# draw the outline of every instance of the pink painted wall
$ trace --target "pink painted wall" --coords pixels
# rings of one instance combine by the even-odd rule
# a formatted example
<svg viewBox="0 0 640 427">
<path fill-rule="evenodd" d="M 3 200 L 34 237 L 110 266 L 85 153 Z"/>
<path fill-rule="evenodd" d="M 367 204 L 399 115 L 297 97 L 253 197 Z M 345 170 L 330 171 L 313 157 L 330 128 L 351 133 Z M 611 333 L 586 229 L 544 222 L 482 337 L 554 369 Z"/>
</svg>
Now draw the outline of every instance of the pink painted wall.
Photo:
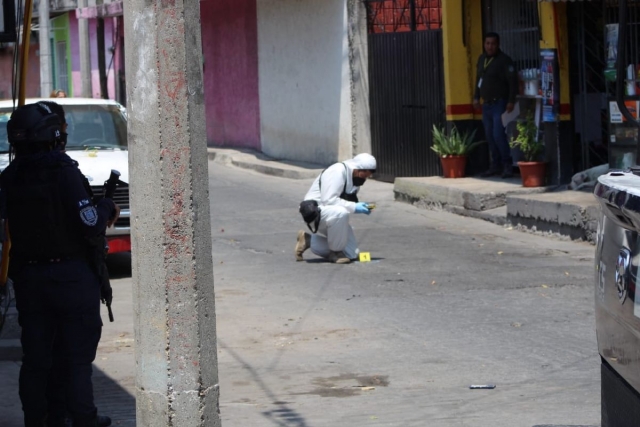
<svg viewBox="0 0 640 427">
<path fill-rule="evenodd" d="M 15 44 L 8 43 L 0 47 L 0 76 L 3 76 L 0 80 L 0 99 L 12 99 L 13 95 L 12 86 L 12 77 L 13 59 Z M 38 97 L 40 94 L 40 64 L 38 54 L 39 44 L 32 41 L 29 47 L 29 56 L 25 97 Z M 37 35 L 31 38 L 37 40 Z M 17 100 L 18 94 L 16 91 L 15 96 Z M 15 90 L 19 90 L 18 85 Z"/>
<path fill-rule="evenodd" d="M 69 27 L 71 47 L 72 74 L 71 79 L 73 87 L 73 95 L 77 97 L 81 96 L 82 92 L 82 81 L 80 68 L 78 26 L 78 22 L 73 11 L 69 15 Z M 116 99 L 114 74 L 114 69 L 115 61 L 110 66 L 112 55 L 110 49 L 114 44 L 114 36 L 113 31 L 115 18 L 104 18 L 105 38 L 105 65 L 107 68 L 107 82 L 108 94 L 110 99 Z M 89 19 L 90 52 L 91 56 L 92 98 L 100 98 L 100 86 L 98 66 L 96 29 L 96 19 Z"/>
<path fill-rule="evenodd" d="M 208 145 L 216 146 L 241 147 L 261 150 L 258 77 L 257 0 L 201 0 L 202 39 L 204 59 L 204 83 Z"/>
</svg>

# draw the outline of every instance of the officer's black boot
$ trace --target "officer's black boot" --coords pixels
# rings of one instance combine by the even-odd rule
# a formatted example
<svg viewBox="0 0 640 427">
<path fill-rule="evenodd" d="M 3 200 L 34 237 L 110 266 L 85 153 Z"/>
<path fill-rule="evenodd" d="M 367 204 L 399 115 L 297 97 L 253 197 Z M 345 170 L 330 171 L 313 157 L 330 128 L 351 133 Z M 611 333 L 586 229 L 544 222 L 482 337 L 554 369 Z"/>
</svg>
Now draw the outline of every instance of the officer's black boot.
<svg viewBox="0 0 640 427">
<path fill-rule="evenodd" d="M 98 427 L 97 419 L 93 419 L 95 420 L 87 421 L 89 420 L 81 421 L 74 421 L 73 424 L 74 427 Z"/>
<path fill-rule="evenodd" d="M 97 426 L 100 427 L 106 427 L 111 426 L 111 421 L 110 417 L 102 415 L 98 415 L 97 418 Z"/>
<path fill-rule="evenodd" d="M 72 425 L 71 420 L 63 416 L 64 417 L 48 417 L 46 422 L 45 425 L 47 427 L 71 427 Z"/>
<path fill-rule="evenodd" d="M 112 422 L 110 417 L 102 415 L 97 415 L 95 419 L 82 421 L 75 420 L 72 427 L 107 427 L 111 426 Z"/>
<path fill-rule="evenodd" d="M 75 418 L 73 421 L 73 426 L 76 427 L 97 427 L 99 426 L 98 421 L 98 416 L 94 417 L 96 418 L 85 419 L 81 419 Z M 110 424 L 110 419 L 109 422 Z"/>
<path fill-rule="evenodd" d="M 46 419 L 42 416 L 34 416 L 25 414 L 24 417 L 24 423 L 25 427 L 46 427 L 45 420 Z"/>
</svg>

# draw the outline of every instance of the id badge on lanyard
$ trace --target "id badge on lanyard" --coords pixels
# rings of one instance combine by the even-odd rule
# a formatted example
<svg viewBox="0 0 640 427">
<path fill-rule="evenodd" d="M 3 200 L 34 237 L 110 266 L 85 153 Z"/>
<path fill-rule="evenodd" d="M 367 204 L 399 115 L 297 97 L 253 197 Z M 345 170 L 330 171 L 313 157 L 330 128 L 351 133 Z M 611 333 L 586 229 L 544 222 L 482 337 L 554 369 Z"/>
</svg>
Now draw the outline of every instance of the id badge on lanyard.
<svg viewBox="0 0 640 427">
<path fill-rule="evenodd" d="M 483 73 L 484 73 L 489 65 L 490 65 L 494 58 L 492 56 L 487 62 L 487 59 L 484 60 L 484 64 Z M 478 88 L 480 88 L 482 87 L 483 77 L 480 77 L 479 81 L 478 82 Z"/>
</svg>

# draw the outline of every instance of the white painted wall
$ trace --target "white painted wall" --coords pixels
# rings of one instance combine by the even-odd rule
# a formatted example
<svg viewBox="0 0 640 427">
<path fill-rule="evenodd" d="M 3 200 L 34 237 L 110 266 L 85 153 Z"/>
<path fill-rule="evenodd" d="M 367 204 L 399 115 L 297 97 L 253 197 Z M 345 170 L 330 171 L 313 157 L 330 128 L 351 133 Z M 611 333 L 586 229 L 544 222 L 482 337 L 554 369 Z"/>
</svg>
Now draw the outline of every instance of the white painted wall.
<svg viewBox="0 0 640 427">
<path fill-rule="evenodd" d="M 346 0 L 257 0 L 260 115 L 262 151 L 271 157 L 316 163 L 326 165 L 352 157 L 352 124 Z"/>
</svg>

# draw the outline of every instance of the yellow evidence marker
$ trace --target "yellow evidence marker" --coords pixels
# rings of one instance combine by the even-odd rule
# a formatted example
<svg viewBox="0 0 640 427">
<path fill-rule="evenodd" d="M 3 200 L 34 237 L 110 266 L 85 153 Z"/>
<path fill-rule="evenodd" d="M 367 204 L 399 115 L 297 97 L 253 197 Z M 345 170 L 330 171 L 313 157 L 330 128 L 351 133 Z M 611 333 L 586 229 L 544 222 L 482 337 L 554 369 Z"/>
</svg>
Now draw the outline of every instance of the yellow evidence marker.
<svg viewBox="0 0 640 427">
<path fill-rule="evenodd" d="M 371 257 L 369 252 L 363 252 L 359 253 L 359 261 L 362 262 L 369 262 L 371 261 Z"/>
</svg>

